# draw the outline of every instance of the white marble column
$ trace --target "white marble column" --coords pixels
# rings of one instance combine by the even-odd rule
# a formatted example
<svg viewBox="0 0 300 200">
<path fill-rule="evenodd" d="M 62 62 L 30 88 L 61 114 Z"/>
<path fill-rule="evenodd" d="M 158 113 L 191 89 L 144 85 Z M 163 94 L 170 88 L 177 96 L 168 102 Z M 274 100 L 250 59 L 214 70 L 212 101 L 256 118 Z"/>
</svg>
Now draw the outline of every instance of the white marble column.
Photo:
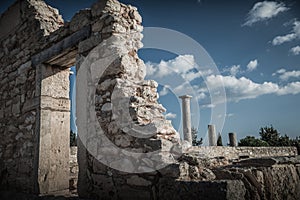
<svg viewBox="0 0 300 200">
<path fill-rule="evenodd" d="M 183 129 L 183 139 L 187 141 L 191 144 L 192 144 L 191 124 L 191 120 L 190 103 L 190 99 L 193 97 L 189 95 L 183 95 L 183 96 L 178 97 L 182 99 L 182 111 Z"/>
<path fill-rule="evenodd" d="M 217 144 L 216 132 L 215 125 L 208 125 L 208 130 L 209 142 L 209 146 L 216 146 Z"/>
<path fill-rule="evenodd" d="M 236 147 L 237 145 L 237 138 L 236 133 L 229 133 L 229 145 L 233 147 Z"/>
</svg>

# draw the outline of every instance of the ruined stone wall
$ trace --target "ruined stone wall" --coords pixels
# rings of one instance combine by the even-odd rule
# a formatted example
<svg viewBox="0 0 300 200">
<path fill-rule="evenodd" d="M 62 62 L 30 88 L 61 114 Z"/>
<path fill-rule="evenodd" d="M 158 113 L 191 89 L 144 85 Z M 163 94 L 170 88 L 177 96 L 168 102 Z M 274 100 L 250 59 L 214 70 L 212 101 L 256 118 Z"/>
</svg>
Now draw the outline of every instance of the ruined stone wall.
<svg viewBox="0 0 300 200">
<path fill-rule="evenodd" d="M 0 91 L 1 95 L 0 120 L 1 139 L 0 144 L 0 185 L 2 190 L 15 190 L 32 193 L 49 194 L 69 188 L 70 169 L 73 176 L 69 158 L 74 158 L 74 154 L 69 155 L 70 113 L 68 90 L 69 67 L 77 65 L 77 120 L 79 141 L 78 152 L 79 171 L 78 192 L 80 197 L 96 199 L 160 199 L 193 197 L 185 188 L 189 189 L 197 194 L 222 199 L 236 199 L 247 194 L 244 179 L 220 181 L 212 170 L 199 159 L 199 149 L 197 158 L 186 155 L 181 156 L 182 152 L 178 134 L 163 115 L 165 109 L 157 101 L 157 82 L 144 80 L 145 66 L 136 53 L 141 46 L 142 33 L 141 18 L 136 8 L 122 4 L 115 0 L 101 0 L 88 9 L 77 12 L 70 22 L 64 24 L 57 11 L 40 0 L 22 0 L 13 5 L 8 12 L 2 15 L 0 21 L 2 27 L 10 22 L 6 31 L 1 28 L 0 71 L 1 80 Z M 262 152 L 254 150 L 241 149 L 231 153 L 233 158 L 241 153 Z M 281 150 L 276 153 L 292 155 L 293 150 Z M 207 195 L 206 191 L 211 191 L 212 196 Z M 10 18 L 17 15 L 16 21 Z M 215 181 L 201 183 L 198 181 Z M 238 187 L 239 193 L 233 189 Z M 267 150 L 266 154 L 271 155 Z"/>
<path fill-rule="evenodd" d="M 94 47 L 99 46 L 95 54 L 99 59 L 111 54 L 114 58 L 107 71 L 101 76 L 96 73 L 103 70 L 103 66 L 92 62 L 87 66 L 87 70 L 94 69 L 88 76 L 97 78 L 97 82 L 93 84 L 92 94 L 102 101 L 93 104 L 97 111 L 97 124 L 101 124 L 106 135 L 113 143 L 122 148 L 132 147 L 138 152 L 146 152 L 163 147 L 166 151 L 167 155 L 160 155 L 155 159 L 159 162 L 162 157 L 168 158 L 168 152 L 173 143 L 178 144 L 179 135 L 172 127 L 170 121 L 166 121 L 163 115 L 164 109 L 161 105 L 157 104 L 156 83 L 152 81 L 144 81 L 145 71 L 144 63 L 137 57 L 137 51 L 141 46 L 142 31 L 141 18 L 135 7 L 123 5 L 113 0 L 103 0 L 93 5 L 91 9 L 83 10 L 75 14 L 70 22 L 64 24 L 57 11 L 40 0 L 23 0 L 17 2 L 5 13 L 0 18 L 1 26 L 5 26 L 10 21 L 8 29 L 1 31 L 1 84 L 1 138 L 6 138 L 0 142 L 1 170 L 1 189 L 13 189 L 26 192 L 47 194 L 59 190 L 69 189 L 69 126 L 68 67 L 76 64 L 78 70 L 86 68 L 83 63 Z M 100 196 L 108 192 L 99 190 L 99 183 L 103 182 L 110 170 L 97 161 L 86 149 L 88 143 L 84 141 L 79 149 L 79 165 L 80 169 L 79 184 L 79 191 L 82 196 Z M 138 126 L 151 127 L 151 135 L 145 139 L 138 137 L 133 137 L 116 128 L 115 123 L 110 117 L 109 100 L 113 100 L 111 87 L 118 87 L 118 97 L 129 102 L 125 109 L 130 108 L 132 118 Z M 91 122 L 87 120 L 82 122 L 79 126 L 81 134 L 86 135 L 89 140 L 95 139 L 85 129 Z M 111 189 L 115 190 L 122 186 L 122 182 L 130 178 L 118 171 L 116 177 L 121 178 Z M 77 93 L 79 98 L 85 95 L 80 87 Z M 129 194 L 134 194 L 135 189 L 128 186 L 125 190 L 129 190 Z M 101 150 L 97 153 L 111 159 L 112 155 L 106 155 Z M 91 106 L 79 104 L 78 109 L 89 108 Z M 151 188 L 147 186 L 140 189 L 150 193 Z M 122 110 L 122 102 L 117 102 Z M 116 160 L 115 165 L 123 164 Z M 135 168 L 128 168 L 132 173 Z M 84 112 L 77 112 L 84 116 Z M 167 162 L 175 160 L 171 158 Z M 136 166 L 132 163 L 128 166 Z"/>
<path fill-rule="evenodd" d="M 193 147 L 189 149 L 189 152 L 194 153 L 198 153 L 199 157 L 206 158 L 212 158 L 223 157 L 231 160 L 245 158 L 267 157 L 286 156 L 293 156 L 298 155 L 296 147 L 237 147 L 215 146 L 201 146 L 199 147 Z"/>
<path fill-rule="evenodd" d="M 58 15 L 58 11 L 48 6 L 43 1 L 31 1 L 32 3 L 25 1 L 18 1 L 0 16 L 0 22 L 0 100 L 0 183 L 1 189 L 6 188 L 14 188 L 32 192 L 36 190 L 35 178 L 37 174 L 36 166 L 38 154 L 39 115 L 39 107 L 40 85 L 36 69 L 32 64 L 31 58 L 41 47 L 40 42 L 40 38 L 59 28 L 63 22 L 61 16 Z"/>
<path fill-rule="evenodd" d="M 77 193 L 77 189 L 78 175 L 78 168 L 77 151 L 77 146 L 74 146 L 70 147 L 70 158 L 69 165 L 70 163 L 69 170 L 70 168 L 69 172 L 70 176 L 69 177 L 69 188 L 72 193 Z"/>
<path fill-rule="evenodd" d="M 178 144 L 179 135 L 164 117 L 163 113 L 165 109 L 157 103 L 158 96 L 156 91 L 157 83 L 153 81 L 145 81 L 145 64 L 137 57 L 137 52 L 141 45 L 142 34 L 141 17 L 138 13 L 136 8 L 111 0 L 103 7 L 100 2 L 94 5 L 90 11 L 92 18 L 103 19 L 92 25 L 92 33 L 95 37 L 101 33 L 113 33 L 100 43 L 91 39 L 80 42 L 78 51 L 80 55 L 78 60 L 77 91 L 77 113 L 82 113 L 77 118 L 78 131 L 80 142 L 78 147 L 79 169 L 78 192 L 80 196 L 90 198 L 126 199 L 131 198 L 137 198 L 142 196 L 148 199 L 154 198 L 156 191 L 156 184 L 160 174 L 154 170 L 162 164 L 170 163 L 175 161 L 169 150 L 174 144 Z M 98 44 L 91 52 L 88 47 L 92 44 Z M 154 157 L 151 153 L 157 150 L 163 150 Z M 100 28 L 99 23 L 110 26 Z M 141 172 L 153 172 L 147 174 Z"/>
</svg>

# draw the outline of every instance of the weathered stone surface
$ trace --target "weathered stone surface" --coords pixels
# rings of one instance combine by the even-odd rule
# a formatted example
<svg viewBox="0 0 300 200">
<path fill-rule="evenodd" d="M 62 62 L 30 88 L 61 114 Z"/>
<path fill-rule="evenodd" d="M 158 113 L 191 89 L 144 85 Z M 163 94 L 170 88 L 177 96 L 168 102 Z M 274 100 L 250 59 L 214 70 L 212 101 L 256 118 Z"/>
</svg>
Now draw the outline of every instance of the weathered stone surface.
<svg viewBox="0 0 300 200">
<path fill-rule="evenodd" d="M 57 10 L 47 5 L 41 0 L 26 0 L 14 4 L 9 11 L 0 16 L 0 122 L 0 189 L 20 191 L 30 193 L 52 194 L 60 190 L 70 189 L 76 192 L 77 173 L 79 173 L 78 190 L 80 197 L 96 199 L 186 199 L 203 197 L 209 199 L 241 199 L 245 198 L 260 199 L 297 199 L 299 195 L 299 158 L 273 158 L 242 161 L 233 165 L 240 157 L 275 156 L 292 156 L 296 154 L 295 148 L 255 148 L 205 147 L 195 148 L 179 141 L 179 135 L 168 120 L 164 116 L 165 108 L 158 103 L 157 82 L 150 80 L 144 80 L 146 69 L 142 60 L 138 58 L 137 52 L 142 46 L 142 19 L 135 7 L 122 4 L 115 0 L 105 0 L 97 2 L 89 9 L 78 12 L 69 23 L 64 23 Z M 79 136 L 84 136 L 79 139 L 78 166 L 74 147 L 69 151 L 70 114 L 69 91 L 69 67 L 76 64 L 78 71 L 85 70 L 84 85 L 78 84 L 77 99 Z M 86 104 L 82 104 L 82 99 L 86 100 Z M 229 179 L 221 182 L 217 179 Z"/>
<path fill-rule="evenodd" d="M 296 157 L 288 159 L 290 164 L 284 163 L 280 163 L 281 158 L 272 158 L 252 159 L 241 161 L 242 165 L 239 163 L 223 168 L 218 168 L 213 170 L 214 174 L 215 174 L 217 179 L 223 179 L 240 180 L 244 183 L 246 190 L 245 198 L 248 199 L 299 199 L 300 195 L 299 193 L 300 185 L 300 177 L 299 170 L 297 170 L 297 163 L 299 162 L 299 158 Z"/>
<path fill-rule="evenodd" d="M 229 200 L 238 199 L 245 199 L 244 196 L 245 192 L 246 192 L 242 181 L 233 181 L 229 180 L 225 181 L 201 182 L 195 181 L 175 181 L 171 179 L 163 178 L 159 180 L 158 199 L 179 199 L 177 200 L 186 199 L 203 199 L 212 200 L 210 199 L 218 200 L 231 199 Z"/>
</svg>

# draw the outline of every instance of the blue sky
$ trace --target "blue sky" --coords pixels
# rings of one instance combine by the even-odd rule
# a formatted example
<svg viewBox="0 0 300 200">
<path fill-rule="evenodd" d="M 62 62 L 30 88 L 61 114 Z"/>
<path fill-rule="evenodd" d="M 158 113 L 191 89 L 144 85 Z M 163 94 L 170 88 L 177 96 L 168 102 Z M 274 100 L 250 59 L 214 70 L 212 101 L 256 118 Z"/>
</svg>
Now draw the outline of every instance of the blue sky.
<svg viewBox="0 0 300 200">
<path fill-rule="evenodd" d="M 282 134 L 286 134 L 293 138 L 300 135 L 300 49 L 300 1 L 252 1 L 190 0 L 175 1 L 165 0 L 161 1 L 157 0 L 146 1 L 132 0 L 120 0 L 124 3 L 136 6 L 143 18 L 143 27 L 162 27 L 177 31 L 196 41 L 209 54 L 218 70 L 218 74 L 202 68 L 201 60 L 197 60 L 197 56 L 187 52 L 180 55 L 165 51 L 154 49 L 141 49 L 138 54 L 146 63 L 148 71 L 147 77 L 156 80 L 161 84 L 159 88 L 160 97 L 159 101 L 167 108 L 167 115 L 177 129 L 180 129 L 180 104 L 175 94 L 181 94 L 191 92 L 184 85 L 180 88 L 175 87 L 178 81 L 188 82 L 193 93 L 192 116 L 193 126 L 199 128 L 199 136 L 205 139 L 207 126 L 211 121 L 211 114 L 213 109 L 217 108 L 219 103 L 226 106 L 226 112 L 220 117 L 225 119 L 224 127 L 216 126 L 218 132 L 222 132 L 224 143 L 227 143 L 227 132 L 236 132 L 239 139 L 249 135 L 258 136 L 259 128 L 263 126 L 272 125 Z M 95 1 L 91 0 L 79 1 L 72 1 L 46 0 L 50 5 L 59 9 L 65 20 L 70 20 L 76 11 L 90 6 Z M 226 98 L 223 102 L 219 101 L 212 104 L 211 99 L 211 92 L 219 90 L 221 81 L 226 92 Z M 0 3 L 2 12 L 12 1 L 4 1 Z M 211 90 L 207 91 L 207 85 L 210 85 Z M 150 36 L 145 33 L 145 39 Z"/>
</svg>

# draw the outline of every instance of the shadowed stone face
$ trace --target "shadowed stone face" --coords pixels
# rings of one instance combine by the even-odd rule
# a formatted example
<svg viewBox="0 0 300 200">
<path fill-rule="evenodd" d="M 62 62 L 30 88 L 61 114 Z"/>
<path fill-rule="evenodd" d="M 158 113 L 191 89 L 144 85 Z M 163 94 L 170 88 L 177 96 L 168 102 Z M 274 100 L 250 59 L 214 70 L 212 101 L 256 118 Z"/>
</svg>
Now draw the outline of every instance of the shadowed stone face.
<svg viewBox="0 0 300 200">
<path fill-rule="evenodd" d="M 244 169 L 236 170 L 234 166 L 230 168 L 231 164 L 242 156 L 252 158 L 256 155 L 267 156 L 282 155 L 287 156 L 296 154 L 295 149 L 284 148 L 270 149 L 256 148 L 207 147 L 183 149 L 179 139 L 179 135 L 168 120 L 164 117 L 165 108 L 157 102 L 157 82 L 145 79 L 145 66 L 142 60 L 138 58 L 137 52 L 142 46 L 142 19 L 135 7 L 122 4 L 115 0 L 105 0 L 95 3 L 91 8 L 78 12 L 69 23 L 64 24 L 57 10 L 47 5 L 41 0 L 24 0 L 16 3 L 0 17 L 0 139 L 0 189 L 47 195 L 59 191 L 67 191 L 70 183 L 72 189 L 76 188 L 76 174 L 79 170 L 78 191 L 79 197 L 97 199 L 180 199 L 206 197 L 210 199 L 237 199 L 263 197 L 273 198 L 269 191 L 257 189 L 267 187 L 274 188 L 275 197 L 292 198 L 300 196 L 295 192 L 299 187 L 299 158 L 287 160 L 255 160 L 255 166 L 249 161 L 240 162 L 238 166 Z M 69 66 L 77 66 L 77 93 L 78 157 L 78 169 L 76 165 L 76 154 L 73 149 L 69 152 L 70 113 L 69 90 Z M 290 187 L 286 196 L 277 187 L 283 187 L 288 178 L 270 178 L 282 175 L 293 178 L 288 183 Z M 256 168 L 246 169 L 245 164 Z M 226 177 L 233 180 L 218 180 Z M 220 166 L 230 166 L 223 170 Z"/>
</svg>

